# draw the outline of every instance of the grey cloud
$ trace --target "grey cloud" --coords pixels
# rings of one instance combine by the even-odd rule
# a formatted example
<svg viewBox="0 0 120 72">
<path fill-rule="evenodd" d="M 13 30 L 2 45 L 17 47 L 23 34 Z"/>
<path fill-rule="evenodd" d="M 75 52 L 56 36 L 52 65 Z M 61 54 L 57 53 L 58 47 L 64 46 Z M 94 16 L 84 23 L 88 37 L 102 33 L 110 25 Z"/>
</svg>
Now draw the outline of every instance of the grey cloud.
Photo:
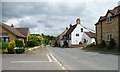
<svg viewBox="0 0 120 72">
<path fill-rule="evenodd" d="M 27 27 L 31 29 L 36 28 L 37 27 L 37 23 L 33 21 L 27 20 L 29 21 L 23 20 L 21 20 L 18 25 L 18 26 L 23 27 Z"/>
<path fill-rule="evenodd" d="M 104 14 L 106 9 L 107 11 L 109 7 L 114 7 L 113 3 L 110 3 L 110 4 L 106 6 L 107 3 L 102 3 L 98 2 L 98 4 L 94 2 L 90 2 L 86 3 L 82 2 L 71 2 L 73 3 L 65 2 L 54 2 L 56 3 L 48 2 L 3 2 L 2 5 L 2 15 L 3 21 L 6 21 L 10 19 L 8 18 L 23 18 L 23 20 L 19 21 L 19 22 L 18 26 L 23 27 L 29 27 L 33 33 L 37 31 L 37 32 L 41 32 L 51 34 L 49 35 L 61 34 L 59 33 L 66 29 L 65 28 L 69 26 L 69 24 L 73 24 L 75 23 L 75 19 L 79 17 L 80 18 L 82 23 L 85 27 L 94 28 L 94 23 L 96 22 L 100 15 L 104 15 L 103 12 Z M 25 17 L 27 16 L 32 18 L 29 20 L 24 20 L 24 16 Z"/>
<path fill-rule="evenodd" d="M 85 9 L 85 5 L 82 3 L 76 4 L 79 6 L 73 7 L 69 5 L 71 4 L 67 3 L 57 3 L 53 4 L 45 2 L 38 2 L 40 3 L 32 2 L 3 2 L 2 7 L 3 17 L 9 17 L 7 18 L 12 17 L 22 17 L 26 15 L 30 16 L 33 15 L 45 14 L 50 15 L 76 15 L 80 14 L 78 15 L 83 15 L 83 13 Z"/>
</svg>

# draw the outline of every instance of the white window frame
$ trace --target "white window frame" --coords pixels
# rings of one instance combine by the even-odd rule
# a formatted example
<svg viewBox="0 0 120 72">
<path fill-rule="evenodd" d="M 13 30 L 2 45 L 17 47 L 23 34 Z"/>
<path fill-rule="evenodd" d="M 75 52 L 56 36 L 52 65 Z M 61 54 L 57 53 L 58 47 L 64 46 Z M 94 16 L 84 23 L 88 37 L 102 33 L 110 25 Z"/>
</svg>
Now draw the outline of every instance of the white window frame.
<svg viewBox="0 0 120 72">
<path fill-rule="evenodd" d="M 112 33 L 108 33 L 107 36 L 107 41 L 110 41 L 113 37 Z"/>
<path fill-rule="evenodd" d="M 81 32 L 83 32 L 83 28 L 81 28 Z"/>
<path fill-rule="evenodd" d="M 112 16 L 108 16 L 106 19 L 107 23 L 111 23 L 112 21 Z"/>
<path fill-rule="evenodd" d="M 79 33 L 76 33 L 76 37 L 79 37 Z"/>
</svg>

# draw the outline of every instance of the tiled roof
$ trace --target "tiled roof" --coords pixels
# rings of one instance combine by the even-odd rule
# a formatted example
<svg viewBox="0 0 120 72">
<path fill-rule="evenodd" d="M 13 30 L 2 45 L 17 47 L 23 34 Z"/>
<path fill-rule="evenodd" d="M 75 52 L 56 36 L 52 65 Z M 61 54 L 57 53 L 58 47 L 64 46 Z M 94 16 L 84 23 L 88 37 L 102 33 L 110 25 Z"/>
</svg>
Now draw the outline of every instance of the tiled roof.
<svg viewBox="0 0 120 72">
<path fill-rule="evenodd" d="M 72 26 L 70 26 L 70 27 L 66 33 L 65 35 L 67 35 L 71 34 L 74 29 L 76 28 L 77 24 L 76 24 Z"/>
<path fill-rule="evenodd" d="M 92 32 L 85 32 L 85 34 L 89 36 L 91 38 L 95 38 L 96 36 L 96 34 Z"/>
<path fill-rule="evenodd" d="M 16 29 L 12 27 L 2 23 L 3 24 L 0 24 L 1 25 L 3 25 L 1 26 L 8 30 L 15 35 L 19 37 L 25 38 L 25 36 Z"/>
<path fill-rule="evenodd" d="M 26 38 L 29 31 L 29 28 L 15 28 L 20 32 L 21 32 Z"/>
<path fill-rule="evenodd" d="M 105 16 L 100 16 L 100 17 L 97 23 L 96 24 L 101 21 L 105 20 L 106 18 L 107 13 L 111 13 L 113 17 L 119 15 L 120 13 L 120 5 L 116 7 L 112 10 L 108 10 Z"/>
</svg>

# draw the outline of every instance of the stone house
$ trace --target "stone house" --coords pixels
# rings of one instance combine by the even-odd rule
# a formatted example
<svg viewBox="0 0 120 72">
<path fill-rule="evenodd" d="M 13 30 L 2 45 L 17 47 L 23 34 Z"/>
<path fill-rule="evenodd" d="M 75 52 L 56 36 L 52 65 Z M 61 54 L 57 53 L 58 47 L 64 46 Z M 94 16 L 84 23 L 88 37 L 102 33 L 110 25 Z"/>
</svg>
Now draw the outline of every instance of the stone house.
<svg viewBox="0 0 120 72">
<path fill-rule="evenodd" d="M 66 29 L 58 36 L 57 41 L 58 44 L 61 48 L 63 46 L 64 42 L 64 36 L 68 30 L 68 27 L 66 27 Z"/>
<path fill-rule="evenodd" d="M 100 16 L 100 17 L 97 23 L 95 24 L 96 28 L 96 39 L 98 45 L 103 39 L 107 44 L 108 44 L 111 39 L 113 38 L 115 41 L 117 45 L 117 47 L 120 47 L 120 5 L 111 10 L 108 10 L 105 16 Z"/>
<path fill-rule="evenodd" d="M 1 23 L 0 26 L 0 42 L 8 42 L 16 39 L 20 39 L 24 41 L 25 43 L 28 39 L 28 37 L 30 34 L 29 28 L 15 28 L 12 26 L 11 26 Z"/>
</svg>

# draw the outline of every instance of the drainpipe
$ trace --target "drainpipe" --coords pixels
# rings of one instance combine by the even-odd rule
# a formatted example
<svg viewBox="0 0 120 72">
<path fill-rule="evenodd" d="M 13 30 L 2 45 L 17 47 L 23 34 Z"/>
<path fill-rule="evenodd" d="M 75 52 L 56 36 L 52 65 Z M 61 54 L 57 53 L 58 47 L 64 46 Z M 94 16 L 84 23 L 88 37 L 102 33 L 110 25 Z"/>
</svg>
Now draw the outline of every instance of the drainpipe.
<svg viewBox="0 0 120 72">
<path fill-rule="evenodd" d="M 118 49 L 120 53 L 120 13 L 118 16 L 118 28 L 119 32 L 118 30 L 119 34 L 118 38 L 119 36 L 118 40 L 119 39 L 118 45 Z"/>
<path fill-rule="evenodd" d="M 102 21 L 100 21 L 101 29 L 101 42 L 103 39 L 102 36 L 103 38 L 102 33 Z"/>
</svg>

